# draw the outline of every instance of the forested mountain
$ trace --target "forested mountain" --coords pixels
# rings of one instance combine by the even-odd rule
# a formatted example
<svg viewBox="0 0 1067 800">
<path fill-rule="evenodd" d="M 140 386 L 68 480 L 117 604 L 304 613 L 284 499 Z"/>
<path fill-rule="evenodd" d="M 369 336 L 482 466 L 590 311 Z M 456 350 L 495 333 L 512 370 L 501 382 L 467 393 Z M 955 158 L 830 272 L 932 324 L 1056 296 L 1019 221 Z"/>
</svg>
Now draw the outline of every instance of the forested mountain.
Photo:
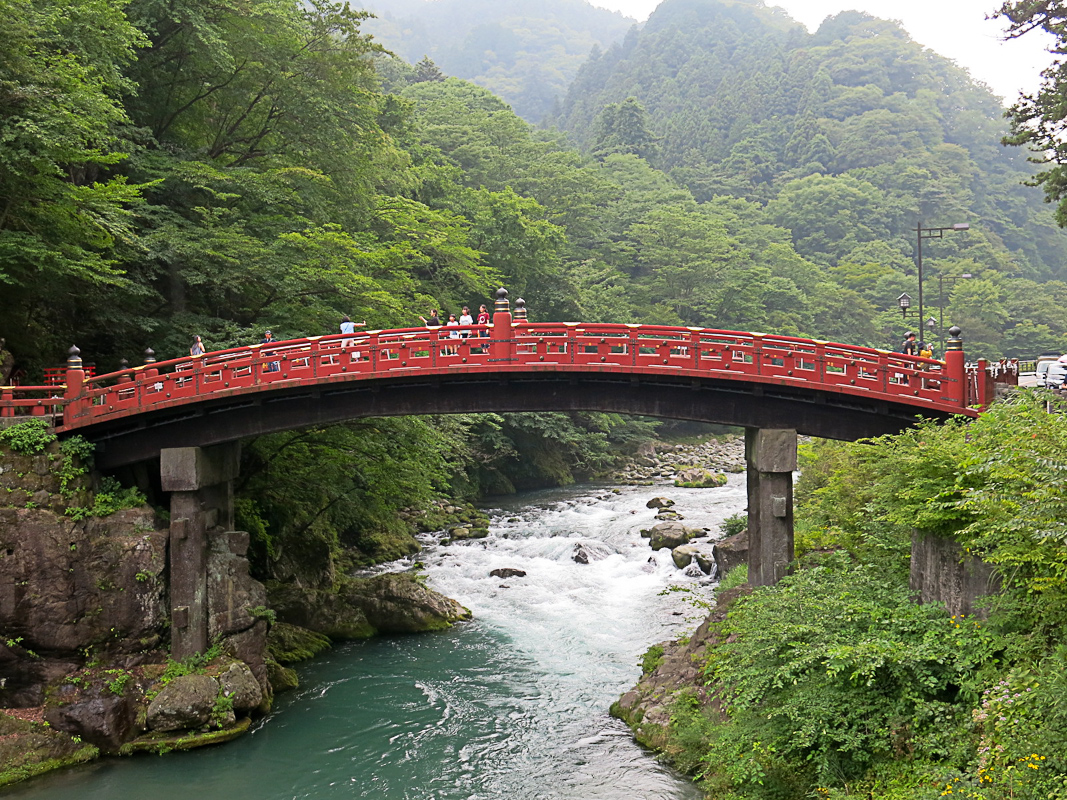
<svg viewBox="0 0 1067 800">
<path fill-rule="evenodd" d="M 361 0 L 352 4 L 363 7 L 376 15 L 363 26 L 381 44 L 412 64 L 428 55 L 444 73 L 469 80 L 488 89 L 506 100 L 523 119 L 536 123 L 544 119 L 565 94 L 578 69 L 593 49 L 598 51 L 621 39 L 635 21 L 618 13 L 595 7 L 583 0 Z"/>
<path fill-rule="evenodd" d="M 582 67 L 556 122 L 593 155 L 623 152 L 640 154 L 690 188 L 700 202 L 727 195 L 763 204 L 768 221 L 791 231 L 795 250 L 884 310 L 905 287 L 914 297 L 914 268 L 915 226 L 970 222 L 972 233 L 947 237 L 927 251 L 927 308 L 932 308 L 938 274 L 979 276 L 954 283 L 954 318 L 983 348 L 1014 354 L 1062 345 L 1059 311 L 1041 312 L 1038 295 L 1062 297 L 1067 240 L 1037 190 L 1019 185 L 1034 174 L 1024 151 L 999 144 L 1008 129 L 996 99 L 952 63 L 912 42 L 898 24 L 847 11 L 826 20 L 814 34 L 758 0 L 664 0 L 645 26 Z M 1058 282 L 1042 290 L 1009 277 Z"/>
</svg>

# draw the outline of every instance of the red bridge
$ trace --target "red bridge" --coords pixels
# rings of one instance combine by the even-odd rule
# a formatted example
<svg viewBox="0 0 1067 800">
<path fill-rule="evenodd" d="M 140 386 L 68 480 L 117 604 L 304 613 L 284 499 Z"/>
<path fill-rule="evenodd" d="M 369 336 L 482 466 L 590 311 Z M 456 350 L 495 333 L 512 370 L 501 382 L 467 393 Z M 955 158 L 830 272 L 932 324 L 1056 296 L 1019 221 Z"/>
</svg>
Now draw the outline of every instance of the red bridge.
<svg viewBox="0 0 1067 800">
<path fill-rule="evenodd" d="M 792 475 L 797 463 L 797 433 L 847 440 L 900 431 L 922 417 L 974 416 L 993 399 L 993 374 L 984 364 L 967 367 L 958 328 L 952 328 L 945 362 L 808 339 L 708 329 L 641 325 L 527 322 L 521 299 L 512 318 L 504 290 L 498 290 L 493 325 L 392 330 L 308 338 L 233 349 L 157 363 L 149 350 L 144 366 L 99 376 L 86 375 L 77 348 L 72 348 L 62 386 L 0 387 L 0 417 L 35 415 L 53 419 L 61 434 L 77 432 L 96 443 L 96 466 L 108 469 L 159 459 L 159 489 L 170 494 L 169 589 L 173 657 L 180 659 L 204 651 L 215 634 L 207 589 L 209 536 L 234 529 L 232 484 L 240 469 L 240 438 L 367 416 L 490 411 L 608 411 L 745 426 L 748 498 L 748 579 L 754 586 L 774 584 L 793 562 Z M 137 479 L 154 480 L 146 470 Z"/>
<path fill-rule="evenodd" d="M 954 329 L 944 362 L 861 347 L 791 337 L 708 329 L 645 325 L 527 322 L 521 299 L 512 318 L 505 292 L 500 292 L 492 325 L 390 330 L 306 338 L 215 352 L 155 363 L 150 350 L 144 366 L 88 377 L 73 347 L 64 386 L 0 388 L 0 415 L 36 414 L 54 417 L 60 434 L 76 432 L 97 443 L 97 464 L 105 469 L 156 458 L 163 447 L 206 446 L 266 433 L 369 416 L 490 411 L 606 411 L 693 420 L 757 428 L 791 428 L 802 434 L 846 440 L 900 431 L 920 417 L 972 416 L 992 399 L 992 380 L 983 364 L 967 368 L 958 329 Z"/>
</svg>

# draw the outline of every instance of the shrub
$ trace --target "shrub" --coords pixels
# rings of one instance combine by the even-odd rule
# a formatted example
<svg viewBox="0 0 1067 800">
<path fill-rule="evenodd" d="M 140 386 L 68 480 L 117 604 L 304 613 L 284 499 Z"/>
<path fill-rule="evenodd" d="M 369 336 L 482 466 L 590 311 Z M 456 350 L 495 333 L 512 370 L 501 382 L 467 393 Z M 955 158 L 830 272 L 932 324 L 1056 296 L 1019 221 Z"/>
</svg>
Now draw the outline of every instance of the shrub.
<svg viewBox="0 0 1067 800">
<path fill-rule="evenodd" d="M 983 625 L 950 619 L 939 606 L 913 604 L 907 588 L 873 567 L 852 564 L 845 554 L 835 554 L 822 565 L 783 579 L 779 584 L 737 599 L 719 630 L 719 643 L 711 649 L 704 672 L 718 692 L 730 721 L 691 715 L 680 726 L 700 729 L 707 750 L 701 755 L 704 778 L 721 786 L 723 782 L 759 797 L 772 797 L 760 784 L 799 786 L 832 785 L 861 777 L 872 765 L 912 750 L 934 724 L 966 724 L 966 711 L 981 690 L 974 680 L 980 665 L 993 659 L 994 639 Z"/>
<path fill-rule="evenodd" d="M 0 444 L 6 444 L 12 451 L 23 454 L 30 455 L 43 452 L 57 437 L 43 418 L 34 418 L 0 430 Z"/>
</svg>

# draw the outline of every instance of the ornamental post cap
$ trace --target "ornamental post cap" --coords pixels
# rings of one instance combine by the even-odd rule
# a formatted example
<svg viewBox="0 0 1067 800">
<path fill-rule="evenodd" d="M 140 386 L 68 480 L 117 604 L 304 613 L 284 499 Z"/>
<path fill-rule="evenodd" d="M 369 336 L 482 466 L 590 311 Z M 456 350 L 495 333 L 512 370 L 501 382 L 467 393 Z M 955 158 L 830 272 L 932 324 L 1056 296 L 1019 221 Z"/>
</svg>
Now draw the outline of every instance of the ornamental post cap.
<svg viewBox="0 0 1067 800">
<path fill-rule="evenodd" d="M 502 287 L 496 291 L 495 296 L 494 313 L 509 313 L 508 291 Z"/>
<path fill-rule="evenodd" d="M 123 357 L 120 361 L 120 367 L 124 370 L 128 368 L 129 364 L 128 359 L 124 358 Z"/>
<path fill-rule="evenodd" d="M 952 326 L 948 332 L 951 337 L 956 338 L 960 338 L 962 331 L 961 327 L 956 326 Z"/>
<path fill-rule="evenodd" d="M 516 319 L 523 320 L 527 320 L 527 312 L 524 299 L 520 297 L 515 302 L 515 306 L 514 315 Z"/>
<path fill-rule="evenodd" d="M 82 363 L 82 359 L 80 357 L 80 350 L 77 346 L 72 345 L 68 352 L 68 367 L 74 368 L 75 367 L 80 367 Z"/>
<path fill-rule="evenodd" d="M 155 353 L 149 346 L 144 352 L 144 358 L 146 364 L 156 362 Z"/>
</svg>

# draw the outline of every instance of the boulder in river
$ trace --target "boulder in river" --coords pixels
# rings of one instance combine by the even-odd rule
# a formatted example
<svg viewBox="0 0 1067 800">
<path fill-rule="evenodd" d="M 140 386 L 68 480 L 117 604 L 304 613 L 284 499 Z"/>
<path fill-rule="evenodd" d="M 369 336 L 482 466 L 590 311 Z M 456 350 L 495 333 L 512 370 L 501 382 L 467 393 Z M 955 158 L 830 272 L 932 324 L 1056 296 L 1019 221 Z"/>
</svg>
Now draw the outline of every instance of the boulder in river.
<svg viewBox="0 0 1067 800">
<path fill-rule="evenodd" d="M 56 729 L 81 738 L 107 752 L 115 753 L 124 742 L 136 735 L 135 726 L 137 711 L 130 697 L 115 695 L 105 690 L 94 694 L 77 693 L 83 695 L 70 702 L 48 704 L 43 715 L 47 723 Z M 60 689 L 74 688 L 65 683 Z"/>
<path fill-rule="evenodd" d="M 735 567 L 748 563 L 748 535 L 747 530 L 713 544 L 713 555 L 717 569 L 717 574 L 721 577 Z"/>
<path fill-rule="evenodd" d="M 232 698 L 234 710 L 238 712 L 249 712 L 259 707 L 263 699 L 262 689 L 249 667 L 242 662 L 233 662 L 228 668 L 219 675 L 218 680 L 224 696 Z"/>
<path fill-rule="evenodd" d="M 664 497 L 655 497 L 646 502 L 646 508 L 666 509 L 675 505 L 675 501 Z"/>
<path fill-rule="evenodd" d="M 511 568 L 498 568 L 489 572 L 490 576 L 504 579 L 514 577 L 525 577 L 527 573 L 521 569 Z"/>
<path fill-rule="evenodd" d="M 675 477 L 674 483 L 675 487 L 694 488 L 712 488 L 724 486 L 727 482 L 726 475 L 720 472 L 716 472 L 700 467 L 681 469 Z"/>
<path fill-rule="evenodd" d="M 200 728 L 209 722 L 219 693 L 219 684 L 213 677 L 201 674 L 193 674 L 176 677 L 168 683 L 149 705 L 147 716 L 148 725 L 152 730 L 165 731 Z"/>
<path fill-rule="evenodd" d="M 703 574 L 711 574 L 714 564 L 713 556 L 701 549 L 700 545 L 688 544 L 672 549 L 672 559 L 678 569 L 683 569 L 694 562 Z"/>
<path fill-rule="evenodd" d="M 651 528 L 650 543 L 653 550 L 658 550 L 664 548 L 672 549 L 686 544 L 693 538 L 703 533 L 698 529 L 690 528 L 676 521 L 672 522 L 661 522 Z"/>
<path fill-rule="evenodd" d="M 662 521 L 680 520 L 684 519 L 684 516 L 672 510 L 663 510 L 655 515 L 655 519 Z"/>
</svg>

